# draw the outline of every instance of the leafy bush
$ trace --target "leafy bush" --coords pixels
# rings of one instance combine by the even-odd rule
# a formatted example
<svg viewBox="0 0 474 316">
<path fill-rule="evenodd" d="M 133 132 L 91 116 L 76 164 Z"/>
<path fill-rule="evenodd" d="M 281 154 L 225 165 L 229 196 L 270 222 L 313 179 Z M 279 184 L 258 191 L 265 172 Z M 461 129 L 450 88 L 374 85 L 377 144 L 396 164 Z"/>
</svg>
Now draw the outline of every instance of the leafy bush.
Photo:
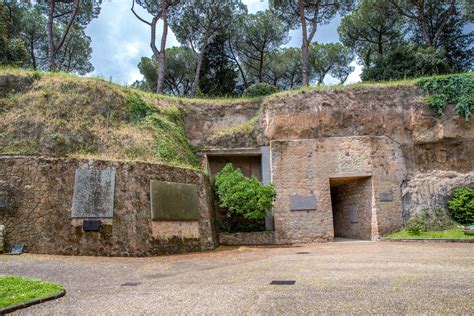
<svg viewBox="0 0 474 316">
<path fill-rule="evenodd" d="M 244 90 L 243 95 L 243 96 L 248 97 L 256 97 L 269 95 L 274 93 L 278 91 L 278 90 L 275 86 L 265 83 L 258 83 L 250 86 Z"/>
<path fill-rule="evenodd" d="M 448 202 L 448 206 L 450 214 L 455 221 L 461 224 L 469 225 L 474 223 L 474 189 L 466 187 L 461 187 L 454 189 L 454 197 Z"/>
<path fill-rule="evenodd" d="M 275 190 L 272 185 L 263 185 L 257 179 L 245 177 L 239 169 L 234 169 L 230 162 L 215 176 L 215 188 L 220 202 L 220 206 L 227 209 L 227 226 L 229 231 L 234 231 L 239 224 L 236 219 L 240 218 L 251 221 L 261 221 L 265 219 L 265 212 L 273 207 L 273 203 L 276 196 Z"/>
<path fill-rule="evenodd" d="M 426 99 L 427 103 L 433 110 L 438 117 L 442 115 L 447 104 L 453 104 L 455 112 L 462 116 L 468 121 L 470 117 L 473 110 L 474 111 L 474 74 L 460 74 L 458 75 L 452 75 L 444 77 L 422 79 L 417 83 L 428 95 Z"/>
<path fill-rule="evenodd" d="M 405 224 L 405 228 L 409 233 L 414 235 L 418 235 L 422 232 L 427 231 L 426 227 L 425 226 L 425 220 L 424 220 L 422 215 L 420 214 L 416 214 L 410 218 Z"/>
<path fill-rule="evenodd" d="M 423 232 L 432 231 L 441 231 L 447 229 L 452 228 L 454 223 L 450 220 L 447 214 L 443 209 L 439 208 L 435 208 L 433 211 L 425 210 L 422 213 L 413 215 L 405 224 L 405 228 L 409 233 L 414 235 L 418 235 Z"/>
</svg>

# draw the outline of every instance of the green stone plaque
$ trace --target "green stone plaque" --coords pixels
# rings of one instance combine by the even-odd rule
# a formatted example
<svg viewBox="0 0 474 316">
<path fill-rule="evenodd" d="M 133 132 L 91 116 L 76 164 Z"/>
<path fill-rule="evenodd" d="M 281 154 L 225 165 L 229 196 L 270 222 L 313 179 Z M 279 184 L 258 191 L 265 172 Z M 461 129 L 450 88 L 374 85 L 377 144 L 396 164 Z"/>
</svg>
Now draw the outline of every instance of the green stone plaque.
<svg viewBox="0 0 474 316">
<path fill-rule="evenodd" d="M 199 213 L 197 191 L 197 186 L 193 184 L 188 184 L 169 182 L 151 180 L 150 184 L 151 206 L 151 212 L 152 220 L 185 221 L 190 221 L 199 220 Z"/>
</svg>

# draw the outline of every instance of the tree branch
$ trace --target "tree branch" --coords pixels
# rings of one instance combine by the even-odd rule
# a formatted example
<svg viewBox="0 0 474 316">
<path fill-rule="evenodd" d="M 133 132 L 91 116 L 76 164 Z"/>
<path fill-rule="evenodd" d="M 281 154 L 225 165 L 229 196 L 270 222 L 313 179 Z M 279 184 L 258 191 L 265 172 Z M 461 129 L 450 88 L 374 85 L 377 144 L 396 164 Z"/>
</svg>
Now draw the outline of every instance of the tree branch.
<svg viewBox="0 0 474 316">
<path fill-rule="evenodd" d="M 151 23 L 147 21 L 141 17 L 135 12 L 134 8 L 135 0 L 132 0 L 132 5 L 131 10 L 132 12 L 135 16 L 137 18 L 142 22 L 150 26 L 151 26 Z"/>
<path fill-rule="evenodd" d="M 56 54 L 59 51 L 63 45 L 68 34 L 73 23 L 74 23 L 75 17 L 76 17 L 78 13 L 80 8 L 81 0 L 76 0 L 76 5 L 71 17 L 67 25 L 62 37 L 60 41 L 55 47 Z"/>
</svg>

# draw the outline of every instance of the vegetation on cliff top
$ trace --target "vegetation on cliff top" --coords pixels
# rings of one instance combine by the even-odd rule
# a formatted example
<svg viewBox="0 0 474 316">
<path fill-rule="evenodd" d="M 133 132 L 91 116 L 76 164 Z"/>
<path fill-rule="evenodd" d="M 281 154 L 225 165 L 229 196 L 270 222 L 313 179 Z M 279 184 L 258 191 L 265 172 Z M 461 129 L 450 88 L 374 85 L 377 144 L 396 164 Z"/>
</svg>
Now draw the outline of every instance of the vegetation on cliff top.
<svg viewBox="0 0 474 316">
<path fill-rule="evenodd" d="M 428 78 L 423 78 L 417 82 L 418 86 L 422 87 L 427 94 L 426 102 L 434 111 L 436 115 L 440 116 L 443 114 L 445 107 L 449 104 L 453 105 L 456 113 L 468 120 L 474 110 L 474 73 L 469 73 L 467 74 L 462 74 Z"/>
<path fill-rule="evenodd" d="M 157 162 L 187 167 L 197 167 L 197 159 L 193 149 L 186 139 L 180 109 L 172 102 L 162 102 L 154 95 L 108 83 L 102 80 L 87 78 L 80 78 L 70 75 L 4 70 L 14 76 L 10 82 L 3 82 L 2 89 L 8 91 L 0 91 L 0 113 L 2 119 L 0 130 L 0 153 L 10 155 L 43 155 L 59 157 L 73 157 Z M 20 76 L 29 79 L 25 81 L 17 80 Z"/>
<path fill-rule="evenodd" d="M 153 162 L 189 167 L 198 167 L 197 159 L 193 148 L 186 140 L 182 115 L 189 105 L 206 105 L 258 103 L 264 105 L 273 98 L 308 92 L 321 89 L 353 89 L 370 87 L 379 88 L 401 85 L 414 86 L 418 84 L 424 88 L 429 95 L 426 101 L 436 100 L 435 112 L 440 114 L 439 100 L 454 104 L 457 112 L 468 118 L 473 108 L 472 104 L 474 75 L 472 73 L 380 83 L 362 83 L 345 86 L 304 88 L 280 92 L 273 95 L 252 99 L 245 98 L 231 99 L 190 99 L 158 95 L 124 87 L 100 79 L 79 77 L 61 73 L 47 73 L 14 69 L 2 69 L 0 75 L 0 114 L 3 122 L 0 128 L 0 154 L 13 155 L 43 155 L 61 157 L 75 157 Z M 222 135 L 233 134 L 240 131 L 250 132 L 258 119 L 254 117 L 248 122 L 220 131 Z"/>
</svg>

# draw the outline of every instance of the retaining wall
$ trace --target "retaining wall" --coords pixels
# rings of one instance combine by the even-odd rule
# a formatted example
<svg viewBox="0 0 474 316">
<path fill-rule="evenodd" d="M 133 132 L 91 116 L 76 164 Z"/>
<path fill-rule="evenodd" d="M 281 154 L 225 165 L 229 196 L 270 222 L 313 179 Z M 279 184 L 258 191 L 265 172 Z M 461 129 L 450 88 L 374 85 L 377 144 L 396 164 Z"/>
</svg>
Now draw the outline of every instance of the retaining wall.
<svg viewBox="0 0 474 316">
<path fill-rule="evenodd" d="M 5 225 L 5 246 L 9 249 L 13 244 L 24 243 L 27 252 L 36 253 L 70 255 L 137 256 L 147 256 L 205 250 L 216 248 L 216 237 L 214 229 L 212 201 L 209 179 L 202 173 L 187 169 L 155 164 L 71 159 L 59 159 L 36 157 L 10 157 L 2 156 L 0 160 L 0 183 L 14 193 L 14 197 L 10 204 L 15 206 L 0 210 L 0 225 Z M 95 170 L 103 170 L 109 168 L 116 171 L 113 217 L 102 219 L 102 225 L 99 232 L 83 232 L 82 219 L 71 218 L 75 174 L 76 168 Z M 150 180 L 195 184 L 197 188 L 199 215 L 199 221 L 152 221 L 150 206 Z"/>
</svg>

